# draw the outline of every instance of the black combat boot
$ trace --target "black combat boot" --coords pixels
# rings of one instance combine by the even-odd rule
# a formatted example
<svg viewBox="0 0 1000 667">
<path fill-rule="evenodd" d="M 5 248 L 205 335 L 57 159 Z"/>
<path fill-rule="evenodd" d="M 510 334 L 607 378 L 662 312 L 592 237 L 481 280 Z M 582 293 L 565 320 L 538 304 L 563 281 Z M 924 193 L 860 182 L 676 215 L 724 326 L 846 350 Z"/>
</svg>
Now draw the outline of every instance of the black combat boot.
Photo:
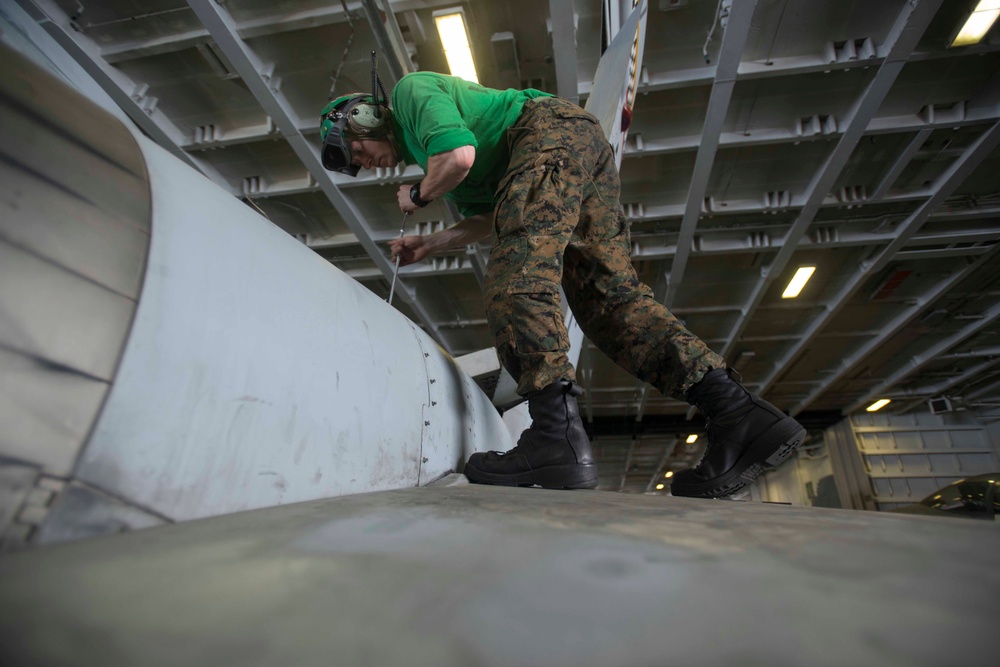
<svg viewBox="0 0 1000 667">
<path fill-rule="evenodd" d="M 778 466 L 805 439 L 806 431 L 799 423 L 759 397 L 750 393 L 724 369 L 714 369 L 705 375 L 702 381 L 692 387 L 688 394 L 688 401 L 699 408 L 705 417 L 708 434 L 708 445 L 701 462 L 694 468 L 677 473 L 671 485 L 671 493 L 675 496 L 718 498 L 734 494 L 753 481 L 765 468 Z"/>
<path fill-rule="evenodd" d="M 538 485 L 545 488 L 592 489 L 598 485 L 598 473 L 589 440 L 580 417 L 577 397 L 583 393 L 582 389 L 572 381 L 560 380 L 541 390 L 528 395 L 529 412 L 532 419 L 531 426 L 523 432 L 516 447 L 505 453 L 493 451 L 473 453 L 465 467 L 465 475 L 474 483 L 514 486 Z"/>
</svg>

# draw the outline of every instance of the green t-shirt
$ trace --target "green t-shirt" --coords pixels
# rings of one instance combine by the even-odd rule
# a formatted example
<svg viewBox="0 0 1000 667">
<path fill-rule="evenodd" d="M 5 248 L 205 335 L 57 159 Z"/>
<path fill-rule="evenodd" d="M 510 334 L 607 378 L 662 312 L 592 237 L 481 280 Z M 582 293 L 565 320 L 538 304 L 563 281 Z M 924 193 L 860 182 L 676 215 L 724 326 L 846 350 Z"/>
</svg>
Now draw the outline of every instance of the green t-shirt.
<svg viewBox="0 0 1000 667">
<path fill-rule="evenodd" d="M 395 135 L 405 161 L 411 164 L 419 164 L 426 172 L 428 157 L 468 145 L 476 149 L 475 163 L 466 178 L 444 197 L 455 202 L 464 216 L 491 212 L 496 190 L 508 166 L 509 158 L 506 130 L 517 120 L 526 101 L 533 98 L 552 95 L 534 89 L 497 91 L 456 77 L 429 72 L 416 72 L 404 76 L 393 89 L 391 100 Z"/>
</svg>

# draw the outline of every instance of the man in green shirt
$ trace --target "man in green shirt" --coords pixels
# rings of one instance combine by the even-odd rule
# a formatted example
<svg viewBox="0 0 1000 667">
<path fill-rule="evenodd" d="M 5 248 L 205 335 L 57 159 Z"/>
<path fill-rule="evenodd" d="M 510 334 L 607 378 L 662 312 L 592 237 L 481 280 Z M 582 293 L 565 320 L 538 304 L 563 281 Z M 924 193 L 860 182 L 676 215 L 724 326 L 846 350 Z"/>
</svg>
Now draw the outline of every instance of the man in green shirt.
<svg viewBox="0 0 1000 667">
<path fill-rule="evenodd" d="M 707 418 L 709 446 L 697 467 L 677 474 L 672 484 L 673 495 L 719 497 L 736 493 L 766 468 L 780 464 L 803 440 L 806 432 L 796 421 L 747 391 L 727 373 L 723 359 L 685 328 L 638 279 L 630 259 L 629 227 L 619 205 L 620 183 L 611 148 L 595 118 L 576 105 L 536 90 L 494 90 L 454 77 L 420 71 L 403 77 L 393 90 L 391 108 L 365 95 L 348 95 L 331 102 L 321 114 L 324 167 L 354 176 L 360 168 L 395 167 L 401 160 L 422 166 L 426 176 L 418 183 L 402 185 L 396 193 L 400 211 L 411 212 L 442 196 L 456 203 L 464 218 L 449 230 L 390 241 L 392 255 L 404 266 L 445 250 L 463 247 L 494 235 L 484 288 L 487 314 L 502 364 L 518 382 L 518 393 L 527 398 L 532 422 L 511 452 L 474 453 L 464 471 L 472 482 L 557 488 L 596 488 L 597 469 L 576 401 L 583 390 L 576 384 L 561 307 L 560 285 L 585 335 L 621 366 L 665 394 L 697 405 Z"/>
</svg>

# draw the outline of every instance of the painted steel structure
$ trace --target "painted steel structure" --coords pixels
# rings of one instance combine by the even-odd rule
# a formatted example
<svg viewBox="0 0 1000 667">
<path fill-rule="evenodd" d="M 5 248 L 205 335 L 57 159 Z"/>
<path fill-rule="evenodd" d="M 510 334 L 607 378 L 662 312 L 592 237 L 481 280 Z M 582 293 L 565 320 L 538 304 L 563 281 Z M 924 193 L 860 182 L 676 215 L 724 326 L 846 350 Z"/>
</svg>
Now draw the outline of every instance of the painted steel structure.
<svg viewBox="0 0 1000 667">
<path fill-rule="evenodd" d="M 946 414 L 940 415 L 922 413 L 901 415 L 862 414 L 838 424 L 826 440 L 832 459 L 836 464 L 834 472 L 845 506 L 857 509 L 895 509 L 921 500 L 936 490 L 954 482 L 982 473 L 1000 470 L 1000 458 L 993 446 L 987 429 L 975 420 Z"/>
</svg>

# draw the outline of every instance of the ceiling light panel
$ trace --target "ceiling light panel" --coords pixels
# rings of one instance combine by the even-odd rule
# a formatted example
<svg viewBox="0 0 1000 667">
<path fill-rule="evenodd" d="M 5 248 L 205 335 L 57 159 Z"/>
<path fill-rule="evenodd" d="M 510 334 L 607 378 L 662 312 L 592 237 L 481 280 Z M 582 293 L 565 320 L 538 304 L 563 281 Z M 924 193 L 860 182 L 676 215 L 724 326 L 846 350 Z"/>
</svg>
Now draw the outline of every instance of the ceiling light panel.
<svg viewBox="0 0 1000 667">
<path fill-rule="evenodd" d="M 952 47 L 973 45 L 979 43 L 987 33 L 1000 15 L 1000 0 L 981 0 L 951 43 Z"/>
<path fill-rule="evenodd" d="M 889 399 L 879 399 L 867 407 L 866 410 L 868 412 L 876 412 L 887 405 L 892 401 Z"/>
<path fill-rule="evenodd" d="M 433 16 L 452 75 L 477 83 L 479 82 L 471 51 L 470 43 L 463 10 L 457 7 L 434 12 Z"/>
<path fill-rule="evenodd" d="M 816 266 L 805 266 L 798 269 L 782 294 L 782 299 L 797 298 L 815 271 Z"/>
</svg>

